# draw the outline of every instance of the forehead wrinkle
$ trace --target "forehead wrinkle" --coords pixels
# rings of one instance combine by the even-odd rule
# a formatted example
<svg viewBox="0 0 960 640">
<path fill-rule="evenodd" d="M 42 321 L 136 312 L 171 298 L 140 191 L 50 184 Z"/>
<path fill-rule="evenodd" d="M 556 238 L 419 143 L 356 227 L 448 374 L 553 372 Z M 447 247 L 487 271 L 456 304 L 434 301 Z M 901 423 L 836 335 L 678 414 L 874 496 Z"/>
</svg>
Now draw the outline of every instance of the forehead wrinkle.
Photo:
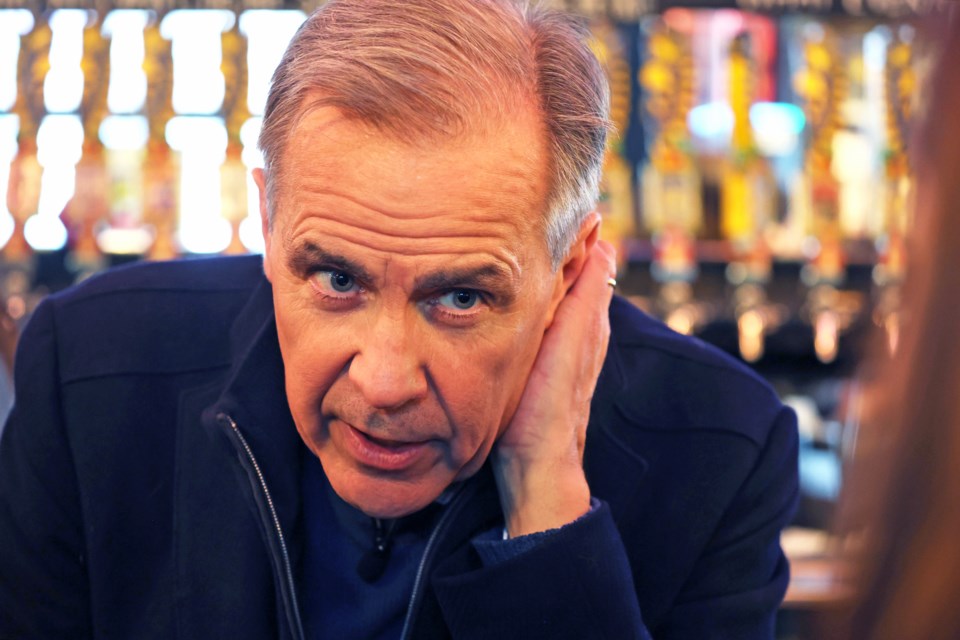
<svg viewBox="0 0 960 640">
<path fill-rule="evenodd" d="M 358 227 L 370 230 L 379 230 L 388 225 L 396 226 L 398 230 L 408 231 L 412 222 L 430 223 L 431 235 L 438 235 L 436 225 L 446 223 L 455 225 L 464 222 L 483 225 L 504 224 L 519 228 L 526 228 L 532 216 L 525 215 L 535 207 L 528 189 L 513 185 L 509 182 L 501 182 L 494 193 L 479 193 L 461 189 L 456 192 L 457 196 L 464 198 L 465 202 L 444 202 L 432 194 L 433 202 L 428 206 L 423 206 L 414 198 L 392 198 L 399 201 L 395 204 L 377 203 L 358 195 L 351 195 L 344 190 L 328 186 L 311 186 L 301 185 L 298 189 L 298 207 L 300 215 L 314 215 L 316 211 L 325 209 L 346 211 L 352 208 L 363 209 L 363 215 L 354 216 L 354 222 Z M 314 197 L 320 200 L 329 199 L 346 201 L 347 207 L 324 206 L 311 201 Z M 357 189 L 358 193 L 363 193 L 364 189 Z"/>
<path fill-rule="evenodd" d="M 357 225 L 352 222 L 345 222 L 332 217 L 324 217 L 321 224 L 313 224 L 318 220 L 318 216 L 310 216 L 305 220 L 307 229 L 316 229 L 325 233 L 335 233 L 347 238 L 355 238 L 365 244 L 376 246 L 389 245 L 389 250 L 404 253 L 424 251 L 437 252 L 451 247 L 452 242 L 492 243 L 509 250 L 510 240 L 516 233 L 515 227 L 506 223 L 485 222 L 478 228 L 486 232 L 477 232 L 478 225 L 471 225 L 468 232 L 464 230 L 465 225 L 459 224 L 443 228 L 427 225 L 421 230 L 405 226 L 398 232 L 378 226 Z"/>
<path fill-rule="evenodd" d="M 531 220 L 544 216 L 539 187 L 545 177 L 514 161 L 525 155 L 522 151 L 500 158 L 500 162 L 486 161 L 471 169 L 469 175 L 448 175 L 438 183 L 435 177 L 438 168 L 436 155 L 429 156 L 423 161 L 407 161 L 408 147 L 375 146 L 376 156 L 393 160 L 386 164 L 392 168 L 383 176 L 378 166 L 369 167 L 363 158 L 369 158 L 370 145 L 362 143 L 333 154 L 318 154 L 308 163 L 299 167 L 295 188 L 290 190 L 292 204 L 303 209 L 302 199 L 325 198 L 342 199 L 351 205 L 382 215 L 382 222 L 410 220 L 438 220 L 451 215 L 469 222 L 486 222 L 490 214 L 510 220 L 518 227 L 528 227 Z M 479 177 L 489 178 L 483 186 L 473 184 Z M 429 191 L 429 200 L 425 201 L 422 190 L 424 184 Z M 454 158 L 465 154 L 464 148 L 452 152 Z M 397 170 L 400 164 L 411 164 L 409 169 Z M 431 176 L 432 183 L 425 184 L 425 176 Z M 478 162 L 481 157 L 473 157 L 471 162 Z M 442 150 L 434 149 L 432 154 L 439 154 Z"/>
</svg>

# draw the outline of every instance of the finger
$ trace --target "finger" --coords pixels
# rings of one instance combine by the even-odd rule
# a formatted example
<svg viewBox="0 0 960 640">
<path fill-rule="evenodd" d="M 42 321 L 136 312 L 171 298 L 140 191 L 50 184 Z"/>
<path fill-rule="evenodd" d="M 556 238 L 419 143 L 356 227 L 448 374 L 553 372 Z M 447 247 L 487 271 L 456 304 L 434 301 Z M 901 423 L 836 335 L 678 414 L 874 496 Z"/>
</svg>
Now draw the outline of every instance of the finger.
<svg viewBox="0 0 960 640">
<path fill-rule="evenodd" d="M 608 256 L 614 269 L 616 269 L 616 263 L 617 249 L 610 243 L 603 240 L 598 240 L 596 243 L 597 248 L 603 252 L 607 256 Z"/>
<path fill-rule="evenodd" d="M 613 288 L 608 281 L 616 275 L 616 252 L 612 245 L 603 241 L 598 241 L 591 249 L 586 262 L 579 276 L 570 291 L 570 295 L 591 307 L 602 305 L 603 310 L 607 308 L 613 293 Z"/>
</svg>

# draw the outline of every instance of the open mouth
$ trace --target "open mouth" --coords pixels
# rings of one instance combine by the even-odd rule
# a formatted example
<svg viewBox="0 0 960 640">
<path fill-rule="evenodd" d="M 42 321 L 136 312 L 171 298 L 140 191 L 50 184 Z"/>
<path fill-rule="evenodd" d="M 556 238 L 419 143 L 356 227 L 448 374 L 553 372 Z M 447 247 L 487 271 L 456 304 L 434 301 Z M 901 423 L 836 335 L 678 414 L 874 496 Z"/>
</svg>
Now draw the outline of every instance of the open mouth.
<svg viewBox="0 0 960 640">
<path fill-rule="evenodd" d="M 408 441 L 390 440 L 376 437 L 364 432 L 357 430 L 360 435 L 373 443 L 386 448 L 397 449 L 407 446 L 424 444 L 424 441 Z"/>
<path fill-rule="evenodd" d="M 354 427 L 348 423 L 336 421 L 346 429 L 339 431 L 344 435 L 343 443 L 358 462 L 365 466 L 388 471 L 397 471 L 408 468 L 426 455 L 431 449 L 430 440 L 410 441 L 396 440 L 373 436 Z"/>
</svg>

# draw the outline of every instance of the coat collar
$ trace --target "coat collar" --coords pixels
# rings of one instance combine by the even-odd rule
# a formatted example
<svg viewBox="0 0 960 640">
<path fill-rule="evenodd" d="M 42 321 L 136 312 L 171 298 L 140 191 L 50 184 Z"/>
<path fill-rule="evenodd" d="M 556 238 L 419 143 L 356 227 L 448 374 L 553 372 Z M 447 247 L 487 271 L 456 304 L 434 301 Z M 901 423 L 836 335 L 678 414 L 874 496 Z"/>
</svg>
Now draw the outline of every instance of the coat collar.
<svg viewBox="0 0 960 640">
<path fill-rule="evenodd" d="M 285 374 L 277 336 L 272 297 L 272 286 L 263 278 L 236 319 L 231 329 L 230 339 L 234 363 L 222 392 L 213 404 L 204 411 L 204 421 L 210 428 L 219 429 L 215 416 L 224 412 L 233 419 L 250 446 L 259 464 L 271 493 L 283 530 L 295 538 L 299 530 L 300 516 L 300 479 L 303 456 L 308 452 L 296 429 L 285 395 Z"/>
</svg>

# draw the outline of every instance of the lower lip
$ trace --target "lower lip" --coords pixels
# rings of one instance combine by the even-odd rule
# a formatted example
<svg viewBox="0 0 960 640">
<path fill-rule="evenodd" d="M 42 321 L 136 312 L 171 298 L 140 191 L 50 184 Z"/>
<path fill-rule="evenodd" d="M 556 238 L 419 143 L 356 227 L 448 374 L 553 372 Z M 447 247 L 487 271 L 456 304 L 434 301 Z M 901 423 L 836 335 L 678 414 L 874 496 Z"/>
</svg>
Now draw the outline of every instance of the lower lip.
<svg viewBox="0 0 960 640">
<path fill-rule="evenodd" d="M 386 471 L 398 471 L 412 466 L 427 450 L 429 446 L 429 441 L 400 444 L 393 446 L 385 446 L 370 439 L 348 424 L 338 420 L 334 424 L 341 426 L 345 436 L 345 444 L 357 461 L 366 466 Z"/>
</svg>

